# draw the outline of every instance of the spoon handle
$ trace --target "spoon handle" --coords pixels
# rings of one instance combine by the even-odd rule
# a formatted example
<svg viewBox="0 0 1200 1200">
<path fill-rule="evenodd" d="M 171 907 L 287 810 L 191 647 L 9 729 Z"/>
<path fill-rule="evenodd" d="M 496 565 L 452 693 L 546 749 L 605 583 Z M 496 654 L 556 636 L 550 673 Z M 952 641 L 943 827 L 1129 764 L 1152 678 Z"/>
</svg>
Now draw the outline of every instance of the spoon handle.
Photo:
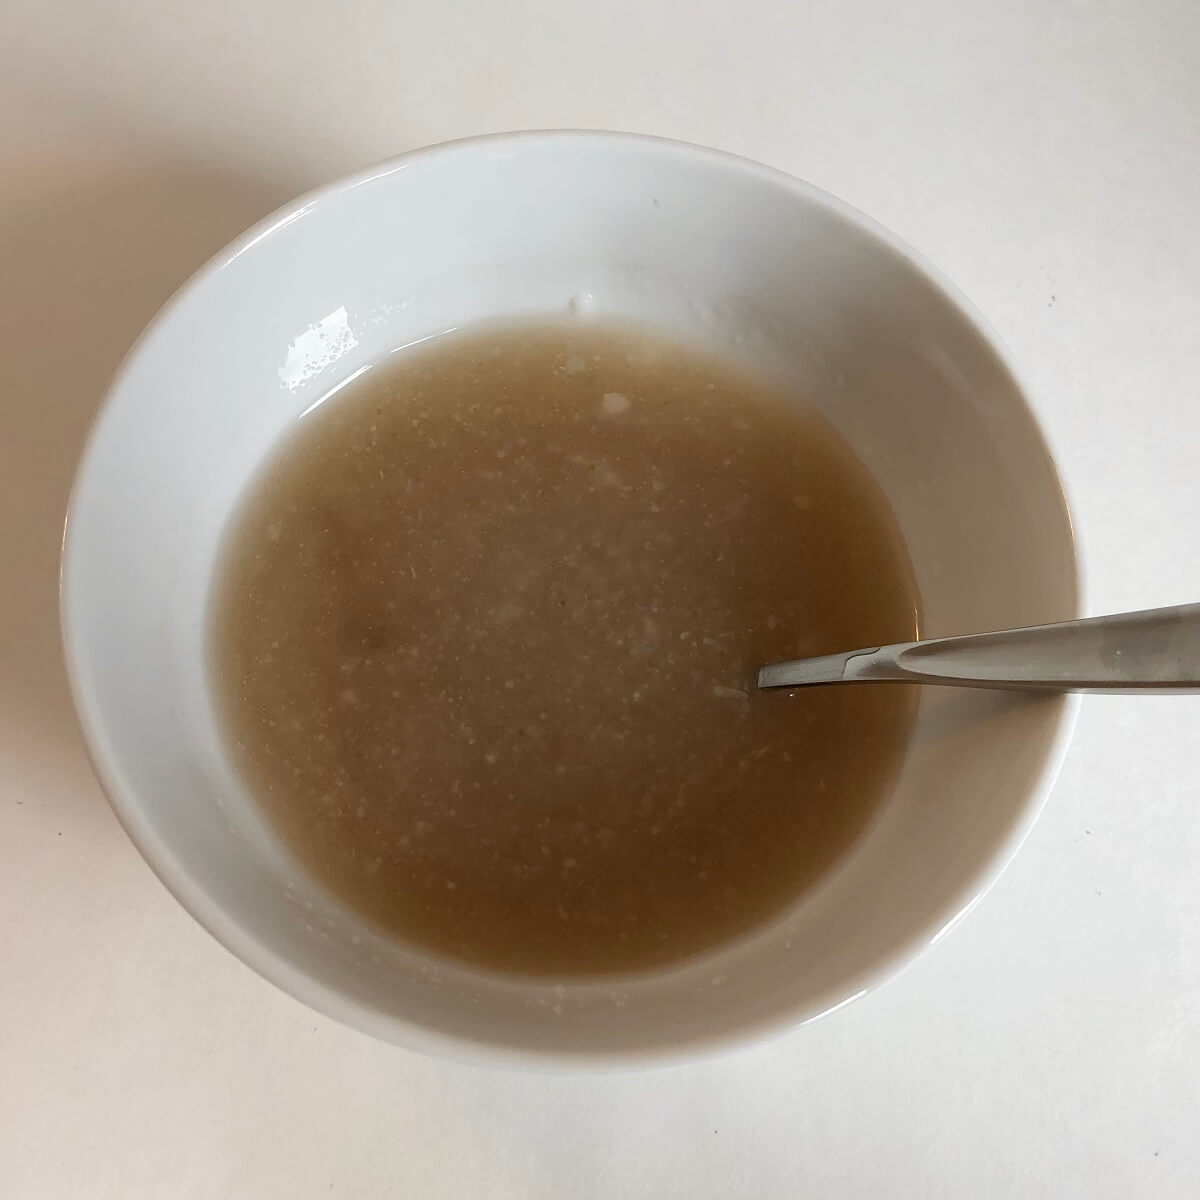
<svg viewBox="0 0 1200 1200">
<path fill-rule="evenodd" d="M 1189 604 L 968 636 L 896 644 L 763 666 L 758 675 L 759 688 L 794 687 L 819 683 L 884 681 L 1039 691 L 1174 692 L 1200 689 L 1200 604 Z"/>
</svg>

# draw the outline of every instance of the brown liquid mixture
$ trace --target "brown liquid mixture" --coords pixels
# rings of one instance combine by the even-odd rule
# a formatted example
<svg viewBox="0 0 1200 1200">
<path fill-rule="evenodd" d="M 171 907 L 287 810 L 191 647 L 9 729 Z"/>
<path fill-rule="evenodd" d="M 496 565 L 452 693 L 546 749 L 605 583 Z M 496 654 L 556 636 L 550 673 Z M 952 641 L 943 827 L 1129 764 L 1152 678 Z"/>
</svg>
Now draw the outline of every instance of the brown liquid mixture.
<svg viewBox="0 0 1200 1200">
<path fill-rule="evenodd" d="M 823 419 L 727 361 L 626 328 L 562 323 L 458 333 L 385 362 L 307 417 L 255 482 L 232 527 L 214 593 L 213 666 L 217 703 L 234 761 L 290 849 L 316 878 L 374 922 L 411 943 L 490 967 L 545 975 L 641 969 L 705 950 L 776 914 L 822 874 L 862 829 L 893 781 L 915 713 L 912 690 L 881 685 L 758 694 L 754 669 L 768 661 L 914 637 L 916 596 L 905 552 L 886 500 L 849 448 Z"/>
</svg>

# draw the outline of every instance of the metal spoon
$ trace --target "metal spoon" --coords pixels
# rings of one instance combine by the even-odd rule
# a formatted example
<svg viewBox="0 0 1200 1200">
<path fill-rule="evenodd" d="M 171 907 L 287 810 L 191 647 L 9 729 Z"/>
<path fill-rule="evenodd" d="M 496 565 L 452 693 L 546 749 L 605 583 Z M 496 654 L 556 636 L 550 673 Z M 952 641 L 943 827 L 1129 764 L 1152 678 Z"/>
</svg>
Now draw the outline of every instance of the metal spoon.
<svg viewBox="0 0 1200 1200">
<path fill-rule="evenodd" d="M 766 665 L 758 673 L 759 688 L 786 688 L 825 683 L 887 681 L 986 688 L 1061 691 L 1131 692 L 1200 690 L 1200 603 L 973 635 L 896 644 Z"/>
</svg>

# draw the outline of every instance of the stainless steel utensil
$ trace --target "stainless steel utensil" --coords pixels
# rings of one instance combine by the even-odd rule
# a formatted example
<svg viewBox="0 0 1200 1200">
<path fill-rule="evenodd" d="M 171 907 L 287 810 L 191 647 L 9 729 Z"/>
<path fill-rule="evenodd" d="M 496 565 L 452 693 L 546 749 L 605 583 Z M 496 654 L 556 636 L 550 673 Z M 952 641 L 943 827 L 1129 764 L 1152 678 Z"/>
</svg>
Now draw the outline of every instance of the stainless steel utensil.
<svg viewBox="0 0 1200 1200">
<path fill-rule="evenodd" d="M 989 633 L 889 645 L 766 665 L 758 673 L 759 688 L 787 688 L 826 683 L 883 681 L 1038 691 L 1140 692 L 1200 690 L 1200 604 L 1189 604 Z"/>
</svg>

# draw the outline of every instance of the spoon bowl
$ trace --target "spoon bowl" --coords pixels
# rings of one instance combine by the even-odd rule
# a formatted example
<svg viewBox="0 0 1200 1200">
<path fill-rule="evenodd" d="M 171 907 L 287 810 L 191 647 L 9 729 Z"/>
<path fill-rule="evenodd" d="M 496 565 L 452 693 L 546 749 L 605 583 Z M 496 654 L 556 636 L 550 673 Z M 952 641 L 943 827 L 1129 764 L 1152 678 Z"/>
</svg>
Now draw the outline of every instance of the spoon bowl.
<svg viewBox="0 0 1200 1200">
<path fill-rule="evenodd" d="M 727 1044 L 810 1020 L 864 993 L 938 938 L 993 880 L 1032 822 L 1068 741 L 1075 701 L 1058 695 L 1005 706 L 988 693 L 924 689 L 910 746 L 888 801 L 852 850 L 775 922 L 678 967 L 599 981 L 524 979 L 463 967 L 387 938 L 310 879 L 266 825 L 223 752 L 207 673 L 206 606 L 223 530 L 249 479 L 307 410 L 385 355 L 455 326 L 571 312 L 639 323 L 749 361 L 816 406 L 848 441 L 888 496 L 913 563 L 924 633 L 934 637 L 1075 618 L 1080 604 L 1076 554 L 1059 476 L 1005 350 L 955 288 L 882 227 L 824 192 L 765 167 L 699 147 L 621 134 L 547 132 L 496 136 L 426 149 L 364 170 L 300 198 L 239 238 L 183 287 L 143 334 L 118 372 L 93 430 L 74 487 L 63 555 L 62 627 L 73 695 L 97 772 L 124 827 L 165 884 L 205 927 L 262 975 L 312 1006 L 379 1037 L 459 1057 L 641 1064 Z M 810 501 L 797 480 L 797 514 Z"/>
</svg>

